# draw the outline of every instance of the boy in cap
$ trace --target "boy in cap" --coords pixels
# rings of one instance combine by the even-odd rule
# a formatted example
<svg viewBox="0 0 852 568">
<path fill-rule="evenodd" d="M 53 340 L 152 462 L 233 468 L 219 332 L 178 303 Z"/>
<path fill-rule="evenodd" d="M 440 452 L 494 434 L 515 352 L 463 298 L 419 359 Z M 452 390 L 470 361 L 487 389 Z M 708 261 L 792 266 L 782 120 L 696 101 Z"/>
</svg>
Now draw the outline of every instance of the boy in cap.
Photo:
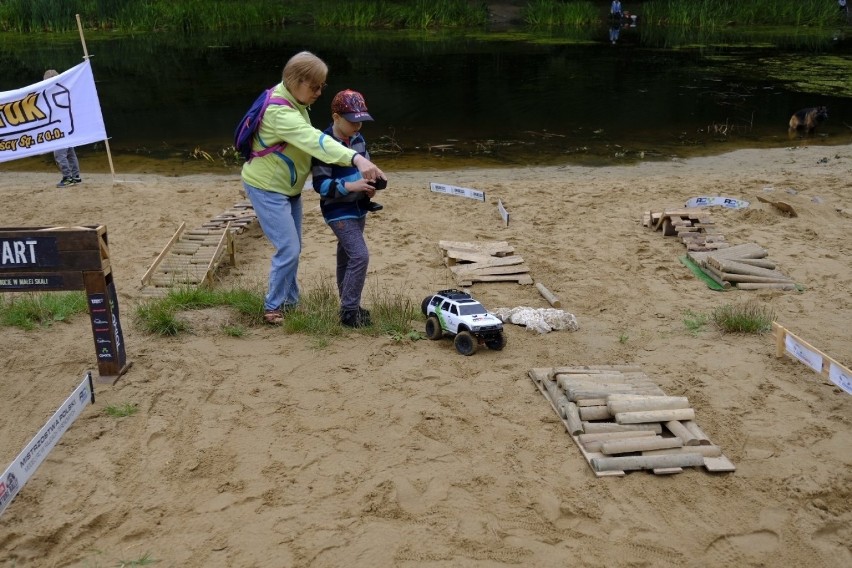
<svg viewBox="0 0 852 568">
<path fill-rule="evenodd" d="M 329 164 L 313 159 L 312 178 L 314 190 L 321 195 L 320 206 L 323 217 L 338 239 L 336 277 L 340 300 L 340 322 L 347 327 L 363 327 L 371 324 L 369 311 L 359 306 L 366 277 L 369 260 L 369 253 L 363 236 L 367 212 L 380 210 L 382 206 L 370 200 L 377 188 L 385 188 L 386 180 L 380 177 L 374 182 L 367 182 L 355 167 Z M 374 121 L 368 111 L 364 98 L 359 92 L 347 89 L 336 94 L 331 105 L 333 122 L 324 132 L 369 160 L 366 142 L 360 132 L 363 121 Z"/>
</svg>

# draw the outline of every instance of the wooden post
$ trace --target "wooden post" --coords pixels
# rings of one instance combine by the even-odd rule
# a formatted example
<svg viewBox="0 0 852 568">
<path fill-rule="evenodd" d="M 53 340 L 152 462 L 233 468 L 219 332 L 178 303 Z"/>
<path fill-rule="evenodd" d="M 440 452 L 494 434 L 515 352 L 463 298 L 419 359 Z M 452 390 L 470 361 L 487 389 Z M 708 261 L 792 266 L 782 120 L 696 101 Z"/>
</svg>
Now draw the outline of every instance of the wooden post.
<svg viewBox="0 0 852 568">
<path fill-rule="evenodd" d="M 537 282 L 535 285 L 538 290 L 545 299 L 549 302 L 552 307 L 559 308 L 561 307 L 561 301 L 549 290 L 542 284 Z"/>
</svg>

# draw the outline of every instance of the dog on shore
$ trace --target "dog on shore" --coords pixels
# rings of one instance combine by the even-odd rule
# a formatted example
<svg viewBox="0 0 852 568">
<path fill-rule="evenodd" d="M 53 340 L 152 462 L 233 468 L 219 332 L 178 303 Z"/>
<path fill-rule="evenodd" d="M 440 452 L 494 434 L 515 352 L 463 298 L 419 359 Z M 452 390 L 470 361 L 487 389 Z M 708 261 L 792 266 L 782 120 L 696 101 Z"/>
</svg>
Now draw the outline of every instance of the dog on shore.
<svg viewBox="0 0 852 568">
<path fill-rule="evenodd" d="M 790 119 L 789 124 L 789 132 L 791 139 L 797 132 L 801 132 L 805 135 L 812 134 L 818 125 L 828 118 L 828 112 L 827 107 L 823 106 L 811 107 L 802 109 L 795 112 Z"/>
</svg>

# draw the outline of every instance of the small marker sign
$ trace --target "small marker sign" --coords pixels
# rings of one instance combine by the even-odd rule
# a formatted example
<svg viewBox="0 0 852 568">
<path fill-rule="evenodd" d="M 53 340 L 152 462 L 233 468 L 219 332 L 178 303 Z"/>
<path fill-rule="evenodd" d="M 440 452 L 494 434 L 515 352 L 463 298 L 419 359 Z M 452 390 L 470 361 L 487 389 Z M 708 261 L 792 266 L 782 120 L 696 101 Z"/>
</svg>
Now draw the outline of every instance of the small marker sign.
<svg viewBox="0 0 852 568">
<path fill-rule="evenodd" d="M 498 210 L 503 220 L 506 227 L 509 225 L 510 215 L 502 203 L 502 200 L 498 200 Z"/>
</svg>

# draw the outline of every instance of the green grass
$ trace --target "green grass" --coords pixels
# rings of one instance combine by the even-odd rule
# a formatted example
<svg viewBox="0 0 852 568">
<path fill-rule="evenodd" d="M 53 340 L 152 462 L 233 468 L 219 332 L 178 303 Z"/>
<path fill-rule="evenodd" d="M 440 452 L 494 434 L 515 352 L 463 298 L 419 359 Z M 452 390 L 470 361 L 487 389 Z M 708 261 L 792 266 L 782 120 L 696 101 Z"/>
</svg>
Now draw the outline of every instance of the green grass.
<svg viewBox="0 0 852 568">
<path fill-rule="evenodd" d="M 259 322 L 263 312 L 263 293 L 259 286 L 249 288 L 239 287 L 224 289 L 184 287 L 172 289 L 165 298 L 148 300 L 137 306 L 135 314 L 137 323 L 148 333 L 164 336 L 174 336 L 190 330 L 189 324 L 179 318 L 178 312 L 218 307 L 230 307 L 235 313 L 235 321 L 230 321 L 223 326 L 223 332 L 232 337 L 242 337 L 245 333 L 245 328 Z"/>
<path fill-rule="evenodd" d="M 727 304 L 714 309 L 711 316 L 713 321 L 720 330 L 727 333 L 759 334 L 769 331 L 772 323 L 776 317 L 775 313 L 772 309 L 753 300 L 735 304 Z"/>
<path fill-rule="evenodd" d="M 88 312 L 85 295 L 81 292 L 46 292 L 44 293 L 25 293 L 8 296 L 0 296 L 0 324 L 30 330 L 40 326 L 48 326 L 56 322 L 66 321 L 72 316 Z"/>
<path fill-rule="evenodd" d="M 709 321 L 710 317 L 706 314 L 696 313 L 691 310 L 686 310 L 683 321 L 685 327 L 691 334 L 696 335 L 700 332 Z"/>
<path fill-rule="evenodd" d="M 607 12 L 603 10 L 592 2 L 587 1 L 569 2 L 555 2 L 551 0 L 533 0 L 526 7 L 523 12 L 524 21 L 531 26 L 540 27 L 563 26 L 585 26 L 602 21 Z"/>
<path fill-rule="evenodd" d="M 126 402 L 118 405 L 109 405 L 104 408 L 104 412 L 109 416 L 119 418 L 130 416 L 134 414 L 138 411 L 138 406 L 133 403 Z"/>
<path fill-rule="evenodd" d="M 640 13 L 643 22 L 666 25 L 712 27 L 716 26 L 745 25 L 823 25 L 836 22 L 838 18 L 838 10 L 836 1 L 822 0 L 800 0 L 796 1 L 772 0 L 725 1 L 715 0 L 651 0 L 643 4 Z"/>
<path fill-rule="evenodd" d="M 388 336 L 397 341 L 421 339 L 422 335 L 412 326 L 412 322 L 422 320 L 418 305 L 403 292 L 404 287 L 398 290 L 388 290 L 377 281 L 365 295 L 371 314 L 372 325 L 354 330 L 341 326 L 339 319 L 339 300 L 336 284 L 331 277 L 322 277 L 301 291 L 300 304 L 286 315 L 282 328 L 285 333 L 310 335 L 316 348 L 325 348 L 331 339 L 352 331 L 371 336 Z M 181 288 L 171 290 L 166 297 L 148 300 L 136 307 L 136 321 L 143 330 L 151 334 L 163 336 L 174 336 L 191 331 L 191 325 L 180 316 L 182 312 L 212 308 L 226 307 L 234 311 L 235 316 L 221 327 L 222 333 L 232 337 L 244 337 L 250 328 L 265 326 L 262 320 L 264 291 L 258 285 L 251 287 L 237 287 L 225 289 L 205 288 Z"/>
</svg>

